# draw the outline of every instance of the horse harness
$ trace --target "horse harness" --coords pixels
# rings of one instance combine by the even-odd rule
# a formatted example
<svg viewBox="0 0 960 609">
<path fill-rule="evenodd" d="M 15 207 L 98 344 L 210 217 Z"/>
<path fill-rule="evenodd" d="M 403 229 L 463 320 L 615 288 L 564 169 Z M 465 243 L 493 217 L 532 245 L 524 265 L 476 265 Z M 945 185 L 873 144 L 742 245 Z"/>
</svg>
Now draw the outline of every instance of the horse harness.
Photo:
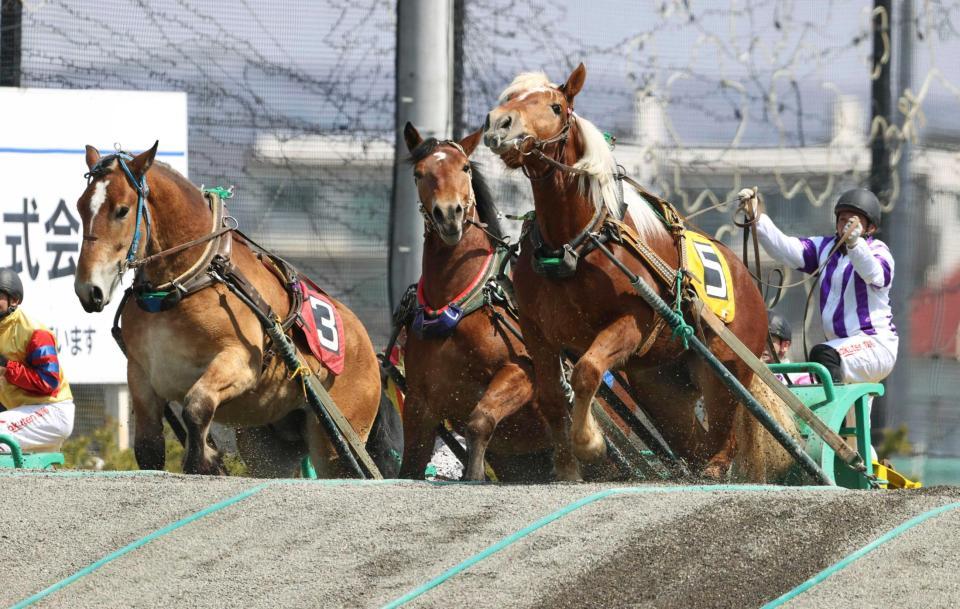
<svg viewBox="0 0 960 609">
<path fill-rule="evenodd" d="M 422 339 L 438 339 L 450 336 L 465 317 L 485 307 L 502 306 L 513 319 L 518 319 L 518 312 L 514 301 L 512 284 L 507 274 L 507 267 L 515 252 L 515 247 L 497 244 L 491 247 L 485 266 L 463 292 L 451 302 L 437 309 L 433 309 L 426 303 L 424 295 L 423 278 L 417 283 L 410 285 L 402 297 L 393 314 L 394 336 L 388 345 L 387 354 L 391 350 L 401 327 L 409 327 Z"/>
<path fill-rule="evenodd" d="M 598 206 L 590 221 L 572 240 L 553 250 L 545 243 L 533 212 L 527 213 L 519 242 L 528 241 L 532 251 L 532 266 L 535 273 L 551 280 L 562 280 L 573 276 L 581 259 L 608 242 L 618 243 L 640 260 L 666 287 L 675 300 L 678 309 L 692 289 L 687 262 L 687 249 L 685 243 L 685 227 L 683 218 L 669 202 L 649 192 L 638 182 L 629 176 L 619 166 L 613 176 L 617 184 L 616 192 L 622 216 L 626 209 L 623 191 L 624 182 L 633 187 L 655 211 L 671 234 L 678 249 L 679 269 L 674 269 L 643 241 L 632 227 L 609 213 L 604 205 Z M 532 180 L 543 180 L 559 170 L 576 175 L 585 175 L 585 171 L 566 164 L 544 153 L 545 144 L 560 142 L 558 155 L 562 155 L 575 114 L 557 135 L 539 142 L 529 135 L 516 143 L 517 150 L 524 156 L 534 155 L 551 167 L 543 176 L 531 176 L 524 165 L 524 173 Z M 664 317 L 656 316 L 654 328 L 637 351 L 641 357 L 650 349 L 666 324 Z"/>
<path fill-rule="evenodd" d="M 145 220 L 147 244 L 150 238 L 151 218 L 147 199 L 150 193 L 144 176 L 137 180 L 127 164 L 133 157 L 127 153 L 119 151 L 101 159 L 85 176 L 89 181 L 107 172 L 114 161 L 118 162 L 128 181 L 138 194 L 135 233 L 125 260 L 119 265 L 118 272 L 121 276 L 128 269 L 136 269 L 133 284 L 126 289 L 116 312 L 111 333 L 123 353 L 127 354 L 120 325 L 120 318 L 128 298 L 133 297 L 140 309 L 151 314 L 173 309 L 187 296 L 218 283 L 230 283 L 230 287 L 240 293 L 247 305 L 256 308 L 260 317 L 277 318 L 272 308 L 231 259 L 234 239 L 239 239 L 253 250 L 258 259 L 276 276 L 291 297 L 292 306 L 280 324 L 285 332 L 291 328 L 300 314 L 304 296 L 301 289 L 298 270 L 283 259 L 270 253 L 238 229 L 237 220 L 228 215 L 223 200 L 232 196 L 232 190 L 220 188 L 203 189 L 203 193 L 211 210 L 213 220 L 210 232 L 199 238 L 142 258 L 136 256 L 141 236 L 141 220 Z M 194 264 L 176 277 L 159 285 L 154 285 L 147 280 L 143 271 L 148 263 L 205 243 L 204 251 Z M 263 369 L 267 367 L 274 352 L 268 348 L 264 353 Z M 84 235 L 84 240 L 92 241 L 98 239 L 94 234 Z"/>
</svg>

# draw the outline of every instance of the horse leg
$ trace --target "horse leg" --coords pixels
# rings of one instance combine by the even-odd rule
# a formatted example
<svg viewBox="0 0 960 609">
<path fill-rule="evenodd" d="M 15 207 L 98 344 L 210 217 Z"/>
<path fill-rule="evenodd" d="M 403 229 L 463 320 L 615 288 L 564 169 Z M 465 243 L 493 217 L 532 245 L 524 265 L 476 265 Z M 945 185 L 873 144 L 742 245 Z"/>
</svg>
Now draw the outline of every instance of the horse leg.
<svg viewBox="0 0 960 609">
<path fill-rule="evenodd" d="M 355 478 L 357 474 L 345 466 L 336 451 L 326 431 L 314 413 L 310 412 L 306 415 L 305 428 L 305 436 L 311 461 L 319 479 L 348 478 Z"/>
<path fill-rule="evenodd" d="M 165 465 L 165 447 L 163 423 L 163 413 L 165 402 L 157 396 L 142 369 L 133 360 L 128 360 L 128 382 L 133 408 L 135 425 L 134 452 L 140 470 L 163 470 Z"/>
<path fill-rule="evenodd" d="M 533 398 L 533 388 L 530 371 L 512 363 L 504 366 L 495 374 L 483 396 L 471 414 L 467 426 L 468 446 L 469 452 L 467 465 L 463 480 L 483 481 L 485 476 L 484 463 L 486 449 L 499 422 L 516 411 Z"/>
<path fill-rule="evenodd" d="M 432 457 L 436 434 L 436 430 L 439 420 L 423 410 L 420 400 L 413 399 L 408 392 L 404 405 L 403 414 L 404 453 L 398 478 L 422 480 L 424 476 L 425 470 Z"/>
<path fill-rule="evenodd" d="M 284 438 L 270 425 L 265 426 L 238 428 L 235 433 L 238 451 L 246 466 L 249 475 L 260 478 L 275 477 L 292 477 L 297 470 L 305 448 L 302 440 L 291 441 Z"/>
<path fill-rule="evenodd" d="M 701 453 L 706 458 L 706 465 L 702 473 L 707 477 L 719 480 L 725 478 L 729 470 L 736 448 L 736 438 L 734 432 L 734 421 L 739 401 L 717 377 L 715 372 L 701 359 L 691 366 L 691 374 L 694 381 L 703 393 L 704 406 L 709 422 L 709 428 L 704 437 Z M 738 362 L 723 362 L 745 387 L 749 387 L 751 372 Z"/>
<path fill-rule="evenodd" d="M 641 339 L 641 334 L 635 318 L 631 316 L 622 316 L 600 331 L 587 351 L 575 365 L 571 377 L 571 383 L 574 393 L 574 403 L 571 439 L 573 452 L 580 460 L 590 462 L 597 461 L 605 456 L 606 450 L 603 434 L 593 416 L 591 406 L 605 371 L 621 363 L 637 350 Z"/>
<path fill-rule="evenodd" d="M 190 474 L 225 475 L 226 471 L 222 463 L 221 455 L 207 444 L 207 436 L 217 408 L 222 402 L 227 401 L 252 388 L 256 382 L 249 366 L 241 363 L 249 359 L 249 354 L 239 355 L 230 351 L 223 351 L 212 360 L 202 376 L 187 392 L 184 400 L 183 419 L 188 432 L 186 451 L 183 464 L 184 472 Z"/>
<path fill-rule="evenodd" d="M 569 433 L 569 416 L 567 412 L 567 401 L 562 391 L 561 380 L 563 374 L 559 352 L 549 346 L 539 329 L 529 323 L 521 325 L 526 340 L 528 351 L 534 364 L 535 400 L 551 430 L 554 449 L 554 472 L 557 480 L 574 481 L 581 480 L 579 465 L 570 449 L 568 441 Z"/>
<path fill-rule="evenodd" d="M 697 451 L 702 444 L 703 427 L 697 421 L 694 408 L 701 395 L 700 390 L 692 384 L 685 361 L 672 362 L 655 367 L 641 367 L 640 360 L 632 361 L 626 365 L 626 372 L 633 391 L 639 401 L 639 406 L 644 410 L 666 442 L 676 455 L 697 466 L 699 457 Z"/>
</svg>

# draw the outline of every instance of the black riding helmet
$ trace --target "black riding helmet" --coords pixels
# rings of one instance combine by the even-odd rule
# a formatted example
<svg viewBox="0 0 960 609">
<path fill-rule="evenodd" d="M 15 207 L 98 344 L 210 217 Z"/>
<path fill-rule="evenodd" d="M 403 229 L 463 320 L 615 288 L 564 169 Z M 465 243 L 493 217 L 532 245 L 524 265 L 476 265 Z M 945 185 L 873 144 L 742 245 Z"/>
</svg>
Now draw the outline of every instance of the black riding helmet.
<svg viewBox="0 0 960 609">
<path fill-rule="evenodd" d="M 787 320 L 782 316 L 772 311 L 768 311 L 768 317 L 769 321 L 768 326 L 768 330 L 769 334 L 782 340 L 792 341 L 792 328 Z"/>
<path fill-rule="evenodd" d="M 835 217 L 843 210 L 850 210 L 859 212 L 865 215 L 870 223 L 879 229 L 881 218 L 881 205 L 876 195 L 869 190 L 864 188 L 857 188 L 845 192 L 841 195 L 836 204 L 834 209 Z"/>
<path fill-rule="evenodd" d="M 10 299 L 21 303 L 23 299 L 23 286 L 18 274 L 9 268 L 4 268 L 0 270 L 0 293 L 5 293 L 9 295 Z"/>
</svg>

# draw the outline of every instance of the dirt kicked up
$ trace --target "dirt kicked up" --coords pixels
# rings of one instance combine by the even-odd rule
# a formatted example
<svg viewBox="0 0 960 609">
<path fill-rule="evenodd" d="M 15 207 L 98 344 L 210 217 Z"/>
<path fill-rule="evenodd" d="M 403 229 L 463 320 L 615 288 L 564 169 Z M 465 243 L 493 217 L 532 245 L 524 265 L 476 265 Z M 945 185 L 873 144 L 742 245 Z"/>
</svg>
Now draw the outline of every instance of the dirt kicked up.
<svg viewBox="0 0 960 609">
<path fill-rule="evenodd" d="M 2 606 L 75 607 L 519 607 L 523 608 L 608 607 L 759 607 L 771 602 L 912 518 L 960 501 L 959 488 L 869 492 L 814 488 L 651 486 L 563 484 L 521 486 L 413 483 L 334 483 L 194 477 L 147 473 L 124 475 L 0 474 L 0 537 L 5 551 L 0 600 Z M 908 529 L 784 602 L 795 607 L 953 607 L 960 596 L 960 577 L 954 568 L 960 545 L 960 510 L 950 508 Z"/>
</svg>

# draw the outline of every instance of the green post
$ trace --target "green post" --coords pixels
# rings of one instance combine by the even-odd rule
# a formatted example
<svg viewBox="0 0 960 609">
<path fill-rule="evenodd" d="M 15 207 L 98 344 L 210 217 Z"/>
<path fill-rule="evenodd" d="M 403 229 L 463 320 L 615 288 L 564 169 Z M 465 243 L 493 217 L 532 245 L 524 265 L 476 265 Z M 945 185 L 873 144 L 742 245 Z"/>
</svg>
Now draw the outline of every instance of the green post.
<svg viewBox="0 0 960 609">
<path fill-rule="evenodd" d="M 17 441 L 12 436 L 5 434 L 0 434 L 0 444 L 6 444 L 10 449 L 14 466 L 14 468 L 23 468 L 24 466 L 22 449 Z"/>
</svg>

